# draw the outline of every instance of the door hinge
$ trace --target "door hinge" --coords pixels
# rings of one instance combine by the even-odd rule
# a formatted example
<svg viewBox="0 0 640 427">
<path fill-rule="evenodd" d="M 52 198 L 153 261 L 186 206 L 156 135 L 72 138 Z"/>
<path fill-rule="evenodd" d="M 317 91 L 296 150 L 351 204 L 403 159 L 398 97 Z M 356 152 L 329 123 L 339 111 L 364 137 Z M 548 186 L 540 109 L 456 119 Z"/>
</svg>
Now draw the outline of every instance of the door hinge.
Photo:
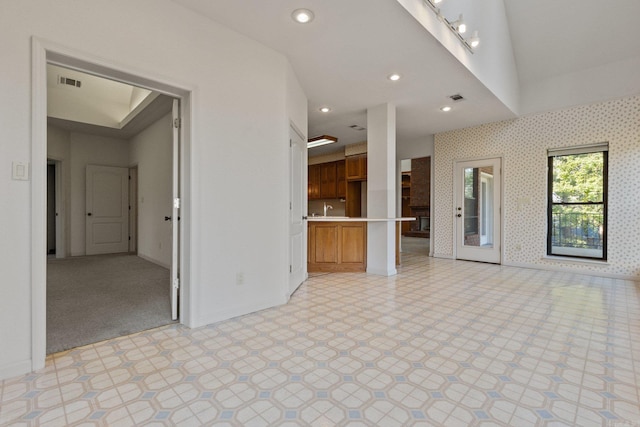
<svg viewBox="0 0 640 427">
<path fill-rule="evenodd" d="M 181 128 L 181 118 L 175 118 L 173 122 L 173 127 L 176 128 Z"/>
<path fill-rule="evenodd" d="M 292 265 L 290 265 L 290 273 L 292 273 Z"/>
<path fill-rule="evenodd" d="M 292 139 L 289 140 L 290 144 L 290 147 L 292 147 Z"/>
<path fill-rule="evenodd" d="M 173 284 L 173 288 L 175 289 L 179 289 L 180 284 L 180 280 L 181 279 L 177 278 L 175 280 L 174 278 Z"/>
<path fill-rule="evenodd" d="M 173 203 L 173 207 L 177 209 L 181 208 L 180 207 L 180 198 L 175 198 Z"/>
<path fill-rule="evenodd" d="M 131 236 L 129 236 L 128 238 L 129 242 L 131 240 Z"/>
<path fill-rule="evenodd" d="M 290 202 L 290 210 L 292 210 L 292 202 Z"/>
</svg>

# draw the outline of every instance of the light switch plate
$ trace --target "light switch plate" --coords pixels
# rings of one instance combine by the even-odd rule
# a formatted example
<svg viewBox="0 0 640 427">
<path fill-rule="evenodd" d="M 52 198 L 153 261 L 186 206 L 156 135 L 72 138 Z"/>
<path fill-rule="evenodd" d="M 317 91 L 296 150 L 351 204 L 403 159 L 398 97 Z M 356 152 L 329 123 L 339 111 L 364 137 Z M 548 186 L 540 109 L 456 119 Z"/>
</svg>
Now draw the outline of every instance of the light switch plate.
<svg viewBox="0 0 640 427">
<path fill-rule="evenodd" d="M 15 161 L 11 164 L 13 165 L 12 170 L 12 180 L 21 180 L 25 181 L 29 180 L 29 163 L 21 162 L 15 162 Z"/>
</svg>

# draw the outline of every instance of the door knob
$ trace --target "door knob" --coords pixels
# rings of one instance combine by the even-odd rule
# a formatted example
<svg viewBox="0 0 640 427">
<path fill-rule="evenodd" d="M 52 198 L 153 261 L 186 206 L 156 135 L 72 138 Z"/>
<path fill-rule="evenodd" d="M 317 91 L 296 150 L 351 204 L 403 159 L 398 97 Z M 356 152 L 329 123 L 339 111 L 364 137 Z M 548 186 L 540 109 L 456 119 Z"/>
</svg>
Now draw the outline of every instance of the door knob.
<svg viewBox="0 0 640 427">
<path fill-rule="evenodd" d="M 92 213 L 88 212 L 90 213 L 87 213 L 87 216 L 92 216 Z"/>
<path fill-rule="evenodd" d="M 171 217 L 169 216 L 165 216 L 164 219 L 166 221 L 170 221 L 171 219 Z"/>
</svg>

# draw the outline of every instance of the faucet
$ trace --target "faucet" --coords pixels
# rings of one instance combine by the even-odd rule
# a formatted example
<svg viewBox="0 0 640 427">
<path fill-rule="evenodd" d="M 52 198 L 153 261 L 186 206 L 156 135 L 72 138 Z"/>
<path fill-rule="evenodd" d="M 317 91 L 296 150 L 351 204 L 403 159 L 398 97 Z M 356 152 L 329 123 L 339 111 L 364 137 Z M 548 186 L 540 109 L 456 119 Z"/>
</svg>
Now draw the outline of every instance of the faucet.
<svg viewBox="0 0 640 427">
<path fill-rule="evenodd" d="M 325 202 L 324 203 L 324 215 L 326 218 L 327 214 L 327 209 L 333 210 L 333 206 L 329 205 Z"/>
</svg>

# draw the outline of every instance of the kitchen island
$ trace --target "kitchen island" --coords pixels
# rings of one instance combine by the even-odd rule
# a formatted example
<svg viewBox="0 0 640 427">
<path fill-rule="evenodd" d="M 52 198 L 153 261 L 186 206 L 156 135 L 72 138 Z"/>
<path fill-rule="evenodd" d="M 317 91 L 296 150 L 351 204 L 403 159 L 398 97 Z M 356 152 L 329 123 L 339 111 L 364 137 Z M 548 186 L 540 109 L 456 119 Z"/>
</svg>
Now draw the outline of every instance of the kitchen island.
<svg viewBox="0 0 640 427">
<path fill-rule="evenodd" d="M 367 263 L 367 223 L 374 222 L 387 222 L 392 221 L 398 224 L 402 221 L 412 221 L 416 219 L 410 217 L 396 218 L 357 218 L 322 216 L 310 216 L 308 220 L 308 272 L 349 272 L 366 271 Z M 396 226 L 396 263 L 399 264 L 399 226 Z"/>
</svg>

